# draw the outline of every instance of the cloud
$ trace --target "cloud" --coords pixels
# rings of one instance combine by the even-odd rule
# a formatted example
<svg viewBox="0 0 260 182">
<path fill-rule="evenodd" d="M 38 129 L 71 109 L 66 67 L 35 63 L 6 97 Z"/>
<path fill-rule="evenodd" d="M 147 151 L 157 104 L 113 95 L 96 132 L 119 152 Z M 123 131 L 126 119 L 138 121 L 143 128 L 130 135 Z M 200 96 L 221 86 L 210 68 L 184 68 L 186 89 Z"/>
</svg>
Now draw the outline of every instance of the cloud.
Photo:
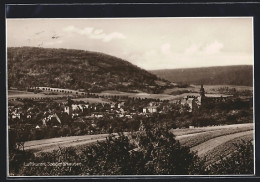
<svg viewBox="0 0 260 182">
<path fill-rule="evenodd" d="M 90 27 L 87 27 L 83 29 L 80 29 L 73 26 L 70 26 L 63 28 L 63 31 L 70 33 L 76 33 L 82 35 L 88 35 L 92 33 L 94 28 Z"/>
<path fill-rule="evenodd" d="M 210 55 L 215 54 L 220 52 L 220 51 L 224 46 L 222 43 L 216 40 L 215 41 L 205 46 L 202 51 L 203 54 Z"/>
<path fill-rule="evenodd" d="M 193 44 L 184 51 L 184 54 L 189 55 L 214 55 L 220 53 L 221 49 L 224 47 L 223 43 L 220 42 L 216 40 L 208 44 L 204 45 L 200 44 L 202 43 L 197 44 Z"/>
<path fill-rule="evenodd" d="M 192 46 L 188 48 L 183 52 L 188 55 L 189 55 L 193 54 L 198 53 L 201 47 L 201 44 L 192 44 Z"/>
<path fill-rule="evenodd" d="M 94 34 L 99 34 L 103 32 L 103 30 L 101 29 L 96 29 L 94 32 Z"/>
<path fill-rule="evenodd" d="M 104 39 L 106 36 L 106 34 L 102 33 L 104 34 L 93 34 L 89 35 L 89 38 L 94 39 Z"/>
<path fill-rule="evenodd" d="M 75 34 L 84 35 L 91 39 L 97 39 L 101 40 L 105 42 L 109 42 L 115 39 L 124 39 L 126 38 L 124 34 L 118 32 L 114 32 L 107 34 L 109 33 L 104 33 L 104 30 L 102 29 L 96 29 L 92 27 L 86 27 L 82 29 L 73 26 L 69 26 L 64 28 L 63 27 L 63 31 L 71 34 Z"/>
<path fill-rule="evenodd" d="M 253 56 L 249 54 L 245 53 L 231 52 L 220 52 L 224 45 L 218 41 L 214 41 L 204 45 L 200 43 L 197 44 L 193 44 L 185 50 L 181 52 L 176 51 L 172 52 L 171 44 L 167 43 L 152 49 L 144 51 L 143 54 L 139 54 L 133 57 L 133 62 L 139 66 L 149 70 L 155 69 L 176 68 L 198 67 L 213 66 L 237 65 L 246 64 L 253 64 Z"/>
<path fill-rule="evenodd" d="M 105 42 L 108 42 L 114 39 L 125 39 L 126 38 L 122 33 L 116 32 L 112 32 L 114 33 L 111 33 L 105 36 L 106 37 L 102 40 Z"/>
</svg>

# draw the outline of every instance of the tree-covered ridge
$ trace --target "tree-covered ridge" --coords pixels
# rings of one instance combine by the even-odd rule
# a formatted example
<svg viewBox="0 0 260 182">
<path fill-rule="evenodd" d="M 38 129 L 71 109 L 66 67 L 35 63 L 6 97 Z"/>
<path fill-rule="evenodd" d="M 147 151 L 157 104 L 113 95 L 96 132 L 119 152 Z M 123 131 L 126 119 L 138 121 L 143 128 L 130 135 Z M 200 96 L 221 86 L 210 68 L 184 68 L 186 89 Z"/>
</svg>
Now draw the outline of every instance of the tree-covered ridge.
<svg viewBox="0 0 260 182">
<path fill-rule="evenodd" d="M 249 86 L 253 86 L 253 66 L 251 65 L 242 65 L 238 66 L 223 66 L 211 67 L 197 68 L 175 69 L 157 70 L 149 71 L 157 76 L 166 79 L 173 82 L 180 82 L 194 84 L 202 84 L 202 83 L 206 85 L 234 85 Z"/>
<path fill-rule="evenodd" d="M 62 49 L 51 49 L 31 47 L 13 47 L 7 49 L 8 53 L 8 86 L 11 87 L 24 88 L 28 86 L 43 86 L 76 89 L 85 89 L 85 91 L 97 92 L 109 89 L 115 89 L 123 91 L 138 90 L 154 93 L 160 92 L 161 87 L 155 81 L 159 79 L 154 75 L 122 59 L 101 53 L 80 50 Z"/>
</svg>

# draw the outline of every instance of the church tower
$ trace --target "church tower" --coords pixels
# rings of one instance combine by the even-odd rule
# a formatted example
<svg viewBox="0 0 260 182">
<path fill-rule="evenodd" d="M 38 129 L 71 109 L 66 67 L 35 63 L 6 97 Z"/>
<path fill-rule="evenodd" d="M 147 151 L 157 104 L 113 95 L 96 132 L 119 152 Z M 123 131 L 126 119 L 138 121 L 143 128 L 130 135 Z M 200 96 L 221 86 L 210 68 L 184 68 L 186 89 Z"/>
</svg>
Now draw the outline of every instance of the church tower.
<svg viewBox="0 0 260 182">
<path fill-rule="evenodd" d="M 200 96 L 203 97 L 205 97 L 205 91 L 203 87 L 203 84 L 201 84 L 200 92 Z"/>
<path fill-rule="evenodd" d="M 205 102 L 205 97 L 206 99 L 205 95 L 205 91 L 203 87 L 203 84 L 201 84 L 200 93 L 200 105 L 204 104 L 202 103 Z"/>
</svg>

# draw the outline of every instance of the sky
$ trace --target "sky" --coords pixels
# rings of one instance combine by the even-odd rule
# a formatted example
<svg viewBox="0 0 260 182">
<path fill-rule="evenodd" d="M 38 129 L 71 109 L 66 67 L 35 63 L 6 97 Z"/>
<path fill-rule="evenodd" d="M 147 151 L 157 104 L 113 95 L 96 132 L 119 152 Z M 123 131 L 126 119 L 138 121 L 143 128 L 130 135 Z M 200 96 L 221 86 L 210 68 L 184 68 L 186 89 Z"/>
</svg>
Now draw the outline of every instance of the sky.
<svg viewBox="0 0 260 182">
<path fill-rule="evenodd" d="M 86 50 L 106 53 L 126 60 L 146 70 L 186 68 L 234 65 L 252 65 L 254 61 L 253 56 L 253 19 L 250 17 L 228 17 L 224 18 L 104 18 L 68 19 L 7 19 L 7 33 L 6 37 L 7 47 L 15 47 L 28 46 L 48 48 L 62 48 Z"/>
</svg>

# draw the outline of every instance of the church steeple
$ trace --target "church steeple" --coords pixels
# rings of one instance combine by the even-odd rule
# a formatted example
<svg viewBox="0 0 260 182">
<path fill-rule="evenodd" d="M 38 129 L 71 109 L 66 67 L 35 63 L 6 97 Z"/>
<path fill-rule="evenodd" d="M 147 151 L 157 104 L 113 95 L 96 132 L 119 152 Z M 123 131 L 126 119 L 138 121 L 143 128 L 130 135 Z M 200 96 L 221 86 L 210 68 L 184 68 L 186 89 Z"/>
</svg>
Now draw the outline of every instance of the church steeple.
<svg viewBox="0 0 260 182">
<path fill-rule="evenodd" d="M 205 91 L 203 87 L 203 84 L 201 84 L 200 92 L 200 96 L 203 97 L 205 97 Z"/>
</svg>

